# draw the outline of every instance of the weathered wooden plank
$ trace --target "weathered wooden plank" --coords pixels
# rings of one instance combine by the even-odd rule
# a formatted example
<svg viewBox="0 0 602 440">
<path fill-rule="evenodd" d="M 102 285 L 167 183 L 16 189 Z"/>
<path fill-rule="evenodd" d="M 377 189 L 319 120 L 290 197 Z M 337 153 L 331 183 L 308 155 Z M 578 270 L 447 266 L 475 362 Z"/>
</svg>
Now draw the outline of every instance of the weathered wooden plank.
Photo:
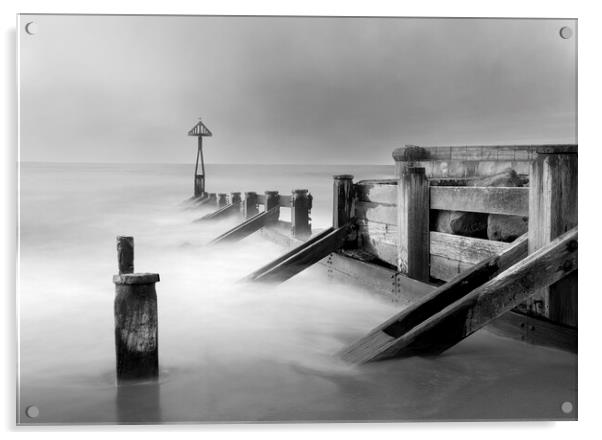
<svg viewBox="0 0 602 440">
<path fill-rule="evenodd" d="M 529 252 L 535 251 L 569 229 L 577 225 L 578 191 L 578 158 L 576 154 L 542 154 L 532 163 L 529 224 Z M 540 314 L 550 319 L 572 326 L 577 326 L 577 274 L 575 273 L 557 284 L 540 290 L 531 299 L 527 305 L 532 313 Z"/>
<path fill-rule="evenodd" d="M 380 259 L 394 266 L 397 266 L 397 242 L 398 228 L 394 225 L 373 222 L 365 220 L 361 220 L 357 222 L 358 228 L 358 247 L 371 253 Z"/>
<path fill-rule="evenodd" d="M 455 235 L 433 231 L 430 231 L 430 254 L 469 264 L 476 264 L 483 260 L 501 252 L 510 246 L 510 243 L 501 242 Z"/>
<path fill-rule="evenodd" d="M 233 242 L 238 241 L 257 231 L 268 224 L 275 222 L 278 218 L 278 208 L 274 208 L 269 211 L 264 211 L 245 221 L 219 236 L 210 242 L 210 244 L 215 244 L 227 242 Z"/>
<path fill-rule="evenodd" d="M 436 255 L 430 255 L 430 275 L 432 278 L 444 281 L 448 281 L 467 270 L 468 270 L 474 265 L 472 264 Z"/>
<path fill-rule="evenodd" d="M 393 225 L 397 225 L 397 208 L 396 206 L 367 202 L 358 201 L 356 204 L 356 217 L 360 220 L 365 220 Z"/>
<path fill-rule="evenodd" d="M 420 146 L 428 160 L 476 160 L 480 161 L 487 160 L 496 160 L 500 161 L 511 160 L 516 160 L 519 158 L 525 158 L 532 161 L 535 157 L 535 153 L 545 151 L 549 153 L 557 153 L 576 152 L 577 146 L 573 144 L 544 144 L 542 145 L 497 145 L 475 146 Z M 393 154 L 394 158 L 403 158 L 402 154 L 405 147 L 396 150 Z"/>
<path fill-rule="evenodd" d="M 421 298 L 436 288 L 435 286 L 412 279 L 398 273 L 394 270 L 371 263 L 362 261 L 337 253 L 333 253 L 323 262 L 328 268 L 331 276 L 338 280 L 361 285 L 369 288 L 371 292 L 385 297 L 393 302 L 403 305 L 407 305 Z"/>
<path fill-rule="evenodd" d="M 316 236 L 277 259 L 254 272 L 245 278 L 245 281 L 279 283 L 283 282 L 310 266 L 316 263 L 338 249 L 342 247 L 349 232 L 349 225 L 337 228 L 331 228 Z"/>
<path fill-rule="evenodd" d="M 424 167 L 426 175 L 429 179 L 434 178 L 467 178 L 483 176 L 487 176 L 499 173 L 509 168 L 513 169 L 520 175 L 528 175 L 531 161 L 529 160 L 519 160 L 497 161 L 492 160 L 472 161 L 466 161 L 454 160 L 444 161 L 436 160 L 434 161 L 419 161 L 414 163 L 415 166 Z"/>
<path fill-rule="evenodd" d="M 355 185 L 356 195 L 359 201 L 378 203 L 380 204 L 397 205 L 397 183 L 393 184 L 371 183 L 360 182 Z"/>
<path fill-rule="evenodd" d="M 422 300 L 413 304 L 388 320 L 373 330 L 366 336 L 344 350 L 340 355 L 347 361 L 356 363 L 365 362 L 379 358 L 389 351 L 397 339 L 415 326 L 444 309 L 511 266 L 526 256 L 528 247 L 526 234 L 515 242 L 512 246 L 501 253 L 482 262 L 445 284 L 425 295 Z"/>
<path fill-rule="evenodd" d="M 406 167 L 401 174 L 398 186 L 397 197 L 397 214 L 398 236 L 397 269 L 409 277 L 422 281 L 428 281 L 430 276 L 429 267 L 430 262 L 429 213 L 429 187 L 424 168 L 412 167 Z"/>
<path fill-rule="evenodd" d="M 515 187 L 456 187 L 434 186 L 430 188 L 430 209 L 476 212 L 508 215 L 525 216 L 529 216 L 529 188 Z"/>
<path fill-rule="evenodd" d="M 562 325 L 546 320 L 514 311 L 509 311 L 491 322 L 486 328 L 493 333 L 508 337 L 532 344 L 547 346 L 573 352 L 577 352 L 577 329 L 575 328 Z"/>
<path fill-rule="evenodd" d="M 374 359 L 380 359 L 402 354 L 421 352 L 439 353 L 454 345 L 527 299 L 539 288 L 553 284 L 573 272 L 577 267 L 577 247 L 578 235 L 577 228 L 574 228 L 504 271 L 494 278 L 448 305 L 443 309 L 422 320 L 408 319 L 387 333 L 396 339 L 386 345 Z"/>
<path fill-rule="evenodd" d="M 194 221 L 195 222 L 199 222 L 213 220 L 230 216 L 239 215 L 241 214 L 241 202 L 238 203 L 228 204 L 211 213 L 208 214 Z"/>
</svg>

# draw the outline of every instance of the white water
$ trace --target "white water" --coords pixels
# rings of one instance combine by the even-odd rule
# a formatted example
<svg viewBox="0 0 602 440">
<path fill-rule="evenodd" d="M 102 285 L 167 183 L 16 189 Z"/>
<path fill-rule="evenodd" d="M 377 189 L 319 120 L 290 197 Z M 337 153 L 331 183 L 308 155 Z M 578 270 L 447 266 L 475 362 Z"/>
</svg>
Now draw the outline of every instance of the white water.
<svg viewBox="0 0 602 440">
<path fill-rule="evenodd" d="M 398 307 L 362 291 L 330 282 L 322 270 L 313 267 L 273 290 L 234 282 L 279 255 L 283 249 L 255 235 L 232 246 L 210 248 L 204 244 L 236 223 L 234 219 L 216 224 L 191 223 L 212 208 L 188 209 L 182 202 L 192 190 L 192 167 L 176 165 L 95 165 L 27 164 L 21 166 L 20 278 L 20 410 L 22 423 L 69 423 L 340 420 L 387 420 L 473 418 L 564 418 L 559 405 L 568 399 L 576 405 L 576 356 L 559 351 L 529 346 L 481 331 L 438 358 L 410 358 L 355 367 L 344 366 L 333 354 L 397 311 Z M 113 294 L 112 274 L 116 271 L 115 235 L 134 235 L 136 272 L 159 272 L 158 294 L 161 379 L 158 384 L 114 387 Z M 350 173 L 359 178 L 382 178 L 391 175 L 393 167 L 208 166 L 208 190 L 214 192 L 279 190 L 287 194 L 294 188 L 307 188 L 314 195 L 313 228 L 329 226 L 332 174 Z M 38 419 L 24 417 L 24 409 L 31 404 L 40 408 Z"/>
</svg>

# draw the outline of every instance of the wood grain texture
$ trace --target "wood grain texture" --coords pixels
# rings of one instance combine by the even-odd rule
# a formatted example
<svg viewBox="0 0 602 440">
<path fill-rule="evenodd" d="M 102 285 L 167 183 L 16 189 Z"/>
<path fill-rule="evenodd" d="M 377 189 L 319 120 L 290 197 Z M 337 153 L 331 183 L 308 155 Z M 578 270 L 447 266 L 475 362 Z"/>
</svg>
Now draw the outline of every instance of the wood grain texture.
<svg viewBox="0 0 602 440">
<path fill-rule="evenodd" d="M 431 209 L 472 212 L 492 214 L 499 214 L 521 216 L 529 216 L 529 188 L 515 187 L 504 188 L 502 187 L 458 187 L 432 186 L 430 190 Z"/>
<path fill-rule="evenodd" d="M 435 160 L 431 161 L 421 161 L 414 164 L 416 166 L 424 167 L 426 175 L 429 179 L 436 178 L 467 178 L 467 179 L 495 174 L 509 168 L 513 169 L 520 175 L 528 175 L 530 167 L 531 160 L 509 160 L 505 161 L 483 160 Z M 399 176 L 403 162 L 396 162 L 396 171 Z"/>
<path fill-rule="evenodd" d="M 511 245 L 508 243 L 493 241 L 483 239 L 467 237 L 432 231 L 430 233 L 430 249 L 431 255 L 439 256 L 469 264 L 476 264 L 487 258 L 500 253 Z"/>
<path fill-rule="evenodd" d="M 438 312 L 419 322 L 405 323 L 401 331 L 395 331 L 396 340 L 387 346 L 375 359 L 385 358 L 401 354 L 430 353 L 439 353 L 454 345 L 527 299 L 539 288 L 550 285 L 572 273 L 577 267 L 577 248 L 578 232 L 575 228 L 515 264 Z"/>
<path fill-rule="evenodd" d="M 114 305 L 116 364 L 117 381 L 153 379 L 158 377 L 158 335 L 157 298 L 154 281 L 147 283 L 134 283 L 117 281 L 115 285 L 116 293 Z M 152 279 L 158 279 L 158 274 L 144 274 L 157 276 Z"/>
<path fill-rule="evenodd" d="M 358 201 L 356 203 L 356 207 L 355 211 L 357 219 L 364 220 L 397 226 L 397 206 L 390 205 L 386 205 L 378 203 Z"/>
<path fill-rule="evenodd" d="M 356 217 L 355 207 L 353 177 L 352 175 L 339 175 L 333 177 L 333 227 L 338 228 L 349 224 L 352 218 Z"/>
<path fill-rule="evenodd" d="M 533 252 L 545 245 L 555 238 L 577 225 L 578 197 L 578 159 L 576 154 L 542 154 L 532 163 L 529 224 L 529 251 Z M 531 313 L 540 314 L 550 319 L 569 325 L 576 326 L 577 322 L 577 273 L 553 286 L 539 290 L 529 302 L 527 306 Z"/>
<path fill-rule="evenodd" d="M 427 282 L 430 277 L 430 266 L 429 207 L 429 186 L 423 168 L 406 167 L 403 171 L 399 180 L 397 196 L 398 196 L 397 211 L 398 238 L 397 267 L 399 271 L 414 279 Z"/>
<path fill-rule="evenodd" d="M 572 352 L 577 352 L 578 344 L 578 333 L 576 328 L 562 325 L 540 318 L 513 311 L 509 311 L 491 322 L 486 328 L 493 333 L 532 344 L 547 346 Z"/>
<path fill-rule="evenodd" d="M 368 202 L 391 205 L 397 205 L 397 182 L 393 183 L 374 183 L 358 182 L 355 186 L 355 190 L 358 200 L 364 202 Z"/>
<path fill-rule="evenodd" d="M 454 278 L 458 275 L 473 267 L 473 264 L 463 262 L 459 260 L 452 259 L 436 255 L 430 255 L 430 276 L 437 280 L 448 281 Z"/>
<path fill-rule="evenodd" d="M 392 345 L 396 339 L 412 328 L 461 298 L 526 256 L 528 247 L 527 237 L 524 236 L 500 254 L 490 258 L 476 265 L 450 281 L 427 294 L 419 301 L 413 304 L 374 329 L 367 335 L 341 352 L 343 359 L 354 363 L 365 362 L 383 357 L 384 352 L 390 352 Z"/>
<path fill-rule="evenodd" d="M 128 274 L 134 272 L 134 237 L 130 236 L 117 236 L 116 240 L 118 265 L 118 274 Z"/>
</svg>

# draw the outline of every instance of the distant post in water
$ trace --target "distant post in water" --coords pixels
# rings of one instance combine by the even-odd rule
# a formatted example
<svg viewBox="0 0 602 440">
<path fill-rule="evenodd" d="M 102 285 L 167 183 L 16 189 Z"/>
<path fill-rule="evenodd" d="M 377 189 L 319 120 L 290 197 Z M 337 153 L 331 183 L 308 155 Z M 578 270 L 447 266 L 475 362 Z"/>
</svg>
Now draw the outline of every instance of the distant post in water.
<svg viewBox="0 0 602 440">
<path fill-rule="evenodd" d="M 292 192 L 291 218 L 292 226 L 292 234 L 294 238 L 304 239 L 308 238 L 311 234 L 310 213 L 312 201 L 312 196 L 308 194 L 308 189 L 297 189 Z"/>
<path fill-rule="evenodd" d="M 239 192 L 232 192 L 231 195 L 231 203 L 234 204 L 241 203 L 242 199 L 241 198 L 241 193 Z"/>
<path fill-rule="evenodd" d="M 429 216 L 430 206 L 429 185 L 424 168 L 411 166 L 400 167 L 398 185 L 398 204 L 397 208 L 398 220 L 398 246 L 397 259 L 398 270 L 411 278 L 421 281 L 428 282 L 430 277 L 430 239 Z"/>
<path fill-rule="evenodd" d="M 531 163 L 529 202 L 529 253 L 532 253 L 577 225 L 578 189 L 578 157 L 576 144 L 565 146 L 538 147 L 536 159 Z M 577 270 L 548 287 L 538 291 L 527 304 L 531 311 L 558 322 L 571 326 L 577 326 Z"/>
<path fill-rule="evenodd" d="M 153 273 L 134 273 L 133 254 L 133 237 L 118 236 L 117 241 L 118 267 L 119 273 L 113 276 L 116 292 L 114 303 L 116 366 L 117 382 L 132 380 L 151 380 L 158 378 L 158 336 L 157 297 L 155 287 L 155 283 L 159 281 L 159 274 Z"/>
<path fill-rule="evenodd" d="M 258 214 L 259 213 L 258 208 L 258 197 L 256 192 L 245 192 L 245 198 L 243 208 L 244 219 L 248 219 Z"/>
<path fill-rule="evenodd" d="M 354 202 L 353 179 L 353 175 L 335 175 L 333 184 L 333 227 L 338 228 L 348 224 L 354 216 Z"/>
<path fill-rule="evenodd" d="M 265 191 L 265 211 L 268 211 L 274 208 L 280 207 L 279 206 L 279 192 L 277 191 Z"/>
<path fill-rule="evenodd" d="M 227 198 L 227 194 L 223 193 L 218 193 L 217 195 L 218 199 L 217 200 L 217 204 L 218 208 L 221 208 L 227 205 L 228 203 Z"/>
<path fill-rule="evenodd" d="M 217 197 L 216 193 L 209 193 L 208 196 L 208 203 L 213 203 L 217 204 Z"/>
<path fill-rule="evenodd" d="M 212 136 L 211 132 L 202 122 L 199 117 L 199 122 L 188 132 L 188 136 L 196 136 L 198 139 L 198 145 L 194 176 L 194 197 L 201 197 L 205 196 L 205 170 L 202 145 L 202 138 Z M 199 162 L 201 166 L 199 171 Z"/>
</svg>

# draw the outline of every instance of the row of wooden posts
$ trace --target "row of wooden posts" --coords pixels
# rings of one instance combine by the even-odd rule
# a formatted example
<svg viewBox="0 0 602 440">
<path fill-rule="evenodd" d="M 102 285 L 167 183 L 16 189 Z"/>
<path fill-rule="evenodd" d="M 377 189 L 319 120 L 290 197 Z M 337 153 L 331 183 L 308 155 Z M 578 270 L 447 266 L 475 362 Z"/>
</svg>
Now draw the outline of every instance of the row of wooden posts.
<svg viewBox="0 0 602 440">
<path fill-rule="evenodd" d="M 242 199 L 240 192 L 231 192 L 229 198 L 227 193 L 208 193 L 205 199 L 207 204 L 214 202 L 218 210 L 207 215 L 199 220 L 211 220 L 220 218 L 220 209 L 224 214 L 241 213 L 244 219 L 249 220 L 260 213 L 259 205 L 264 205 L 264 212 L 274 210 L 275 214 L 273 220 L 277 221 L 279 217 L 279 207 L 289 207 L 291 211 L 291 233 L 293 237 L 300 239 L 305 239 L 311 235 L 311 222 L 312 196 L 307 189 L 294 189 L 290 195 L 283 195 L 274 190 L 266 191 L 262 195 L 252 191 L 244 193 L 244 199 Z"/>
<path fill-rule="evenodd" d="M 156 377 L 158 373 L 158 339 L 155 283 L 160 280 L 158 274 L 133 274 L 133 238 L 118 236 L 119 274 L 113 278 L 116 286 L 115 315 L 115 330 L 118 380 Z M 559 236 L 577 226 L 577 157 L 575 148 L 548 148 L 538 152 L 532 163 L 530 173 L 528 250 L 530 254 L 546 246 Z M 397 268 L 401 274 L 425 283 L 430 280 L 430 183 L 421 161 L 411 150 L 397 157 L 397 184 L 396 201 L 398 236 Z M 254 274 L 253 280 L 282 280 L 295 274 L 340 248 L 357 246 L 356 203 L 355 186 L 351 175 L 334 175 L 333 190 L 333 226 Z M 258 205 L 264 204 L 264 212 L 278 211 L 281 206 L 291 206 L 292 236 L 305 239 L 311 234 L 310 213 L 312 201 L 307 190 L 294 190 L 290 196 L 281 195 L 276 191 L 267 191 L 262 195 L 246 191 L 244 201 L 239 193 L 231 193 L 229 202 L 226 194 L 208 195 L 208 201 L 215 200 L 219 210 L 231 206 L 242 211 L 244 218 L 248 220 L 260 215 Z M 531 303 L 541 302 L 544 306 L 544 315 L 555 320 L 573 306 L 566 303 L 576 299 L 577 271 L 569 268 L 572 273 L 533 295 L 529 295 Z"/>
</svg>

